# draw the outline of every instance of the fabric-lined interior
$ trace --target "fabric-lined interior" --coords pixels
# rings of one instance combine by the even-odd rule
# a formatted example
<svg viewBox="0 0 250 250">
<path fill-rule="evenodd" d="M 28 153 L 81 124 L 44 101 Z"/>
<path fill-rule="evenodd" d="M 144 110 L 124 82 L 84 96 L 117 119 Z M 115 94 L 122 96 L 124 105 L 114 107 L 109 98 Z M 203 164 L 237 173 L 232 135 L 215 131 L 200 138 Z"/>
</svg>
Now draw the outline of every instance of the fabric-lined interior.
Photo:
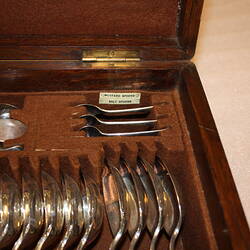
<svg viewBox="0 0 250 250">
<path fill-rule="evenodd" d="M 117 163 L 121 155 L 132 165 L 135 164 L 138 154 L 150 161 L 157 155 L 166 161 L 180 188 L 185 215 L 184 223 L 176 249 L 209 249 L 213 243 L 213 233 L 199 174 L 193 160 L 194 156 L 192 151 L 181 100 L 179 87 L 182 83 L 177 71 L 125 71 L 90 72 L 83 72 L 79 71 L 75 74 L 62 72 L 53 72 L 49 75 L 44 72 L 37 72 L 33 74 L 26 72 L 17 72 L 15 80 L 6 77 L 1 80 L 12 84 L 1 85 L 3 91 L 0 95 L 0 102 L 15 104 L 20 108 L 11 112 L 12 118 L 20 120 L 28 126 L 28 130 L 23 137 L 5 142 L 5 146 L 10 146 L 17 143 L 24 144 L 25 148 L 23 152 L 0 152 L 0 159 L 1 171 L 7 171 L 21 184 L 21 171 L 29 170 L 40 184 L 40 171 L 45 168 L 53 175 L 61 186 L 60 175 L 63 168 L 78 181 L 80 181 L 79 168 L 83 167 L 100 185 L 102 174 L 104 158 Z M 85 137 L 83 132 L 76 131 L 80 126 L 84 124 L 83 120 L 75 118 L 79 114 L 85 113 L 84 108 L 77 108 L 73 106 L 80 103 L 91 103 L 97 105 L 100 91 L 113 92 L 113 86 L 117 86 L 115 91 L 135 92 L 143 93 L 140 106 L 154 105 L 154 110 L 147 118 L 158 118 L 157 129 L 167 126 L 171 128 L 155 136 L 125 137 L 99 137 L 93 138 Z M 105 218 L 101 234 L 91 246 L 95 249 L 107 249 L 112 239 L 107 219 Z M 149 234 L 146 230 L 139 245 L 139 249 L 146 249 L 150 244 Z M 168 244 L 168 236 L 163 232 L 158 245 L 158 249 L 166 248 Z M 129 243 L 128 234 L 120 249 L 128 249 Z M 124 108 L 129 106 L 101 105 L 105 108 Z M 18 85 L 21 82 L 26 82 L 21 92 Z M 95 82 L 95 91 L 90 87 Z M 55 75 L 62 77 L 55 79 Z M 37 88 L 39 92 L 33 91 Z M 49 84 L 55 80 L 54 84 Z M 124 130 L 129 130 L 126 126 Z M 74 84 L 75 90 L 72 90 Z"/>
<path fill-rule="evenodd" d="M 178 5 L 179 0 L 133 1 L 129 0 L 109 1 L 100 0 L 94 1 L 85 1 L 84 2 L 78 0 L 68 1 L 63 0 L 59 1 L 38 0 L 26 1 L 21 0 L 17 2 L 13 0 L 1 2 L 0 14 L 1 18 L 0 25 L 0 35 L 59 35 L 104 36 L 117 36 L 121 35 L 140 36 L 159 36 L 176 37 Z"/>
<path fill-rule="evenodd" d="M 27 132 L 20 138 L 6 142 L 5 145 L 13 144 L 17 144 L 21 143 L 25 145 L 25 150 L 43 151 L 52 150 L 63 150 L 74 149 L 78 147 L 90 144 L 88 147 L 94 142 L 109 140 L 122 141 L 125 139 L 134 140 L 134 138 L 106 138 L 102 137 L 90 138 L 86 138 L 86 132 L 78 130 L 86 124 L 86 120 L 78 118 L 82 115 L 88 113 L 85 107 L 74 107 L 78 104 L 83 103 L 90 103 L 98 106 L 99 91 L 88 91 L 90 92 L 60 94 L 55 95 L 37 94 L 28 94 L 24 96 L 23 109 L 11 110 L 11 117 L 21 121 L 28 126 Z M 137 126 L 133 125 L 119 126 L 98 125 L 97 127 L 106 132 L 121 132 L 136 131 L 163 128 L 168 128 L 156 137 L 162 138 L 165 137 L 180 137 L 181 133 L 177 115 L 174 104 L 172 95 L 164 94 L 157 92 L 141 91 L 142 96 L 140 105 L 101 105 L 101 107 L 109 109 L 116 109 L 128 107 L 128 108 L 153 105 L 154 109 L 147 116 L 133 116 L 132 120 L 145 119 L 157 119 L 157 123 L 153 128 L 143 125 Z M 140 140 L 152 140 L 146 137 L 140 137 Z M 128 120 L 128 117 L 124 118 L 120 118 L 115 120 Z M 177 148 L 182 145 L 176 145 Z M 2 102 L 0 95 L 0 102 Z"/>
</svg>

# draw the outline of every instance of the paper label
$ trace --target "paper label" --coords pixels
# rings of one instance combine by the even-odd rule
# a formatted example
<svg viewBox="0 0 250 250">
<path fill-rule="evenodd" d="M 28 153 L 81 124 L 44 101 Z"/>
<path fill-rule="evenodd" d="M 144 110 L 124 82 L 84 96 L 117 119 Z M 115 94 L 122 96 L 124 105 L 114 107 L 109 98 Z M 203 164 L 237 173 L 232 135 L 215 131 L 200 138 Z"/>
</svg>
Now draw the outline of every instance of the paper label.
<svg viewBox="0 0 250 250">
<path fill-rule="evenodd" d="M 114 104 L 121 105 L 136 104 L 140 104 L 141 93 L 108 93 L 104 92 L 99 94 L 99 104 Z"/>
</svg>

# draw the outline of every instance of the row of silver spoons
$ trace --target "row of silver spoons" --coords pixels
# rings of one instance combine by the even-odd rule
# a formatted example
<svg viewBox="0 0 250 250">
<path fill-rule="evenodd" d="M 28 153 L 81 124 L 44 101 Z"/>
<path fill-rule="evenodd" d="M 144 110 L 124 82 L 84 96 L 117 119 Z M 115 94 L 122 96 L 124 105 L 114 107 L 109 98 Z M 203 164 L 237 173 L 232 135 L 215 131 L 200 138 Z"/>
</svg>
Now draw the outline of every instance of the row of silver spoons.
<svg viewBox="0 0 250 250">
<path fill-rule="evenodd" d="M 131 238 L 130 250 L 135 249 L 141 236 L 146 227 L 152 236 L 150 250 L 156 249 L 157 242 L 161 231 L 164 228 L 170 238 L 169 249 L 172 250 L 175 248 L 175 243 L 182 225 L 183 213 L 179 194 L 175 183 L 167 168 L 158 157 L 156 160 L 155 165 L 151 165 L 146 161 L 139 158 L 135 168 L 130 167 L 123 159 L 117 167 L 110 163 L 107 163 L 106 173 L 103 178 L 103 189 L 107 215 L 112 233 L 114 237 L 109 249 L 117 249 L 127 230 Z"/>
<path fill-rule="evenodd" d="M 62 179 L 62 191 L 56 181 L 48 172 L 41 171 L 42 187 L 41 191 L 35 179 L 28 173 L 23 173 L 22 178 L 22 186 L 21 190 L 14 179 L 9 176 L 5 173 L 1 173 L 0 178 L 1 186 L 0 195 L 0 236 L 0 246 L 10 249 L 29 249 L 30 246 L 35 244 L 34 249 L 48 249 L 53 245 L 55 249 L 70 249 L 70 247 L 77 239 L 81 238 L 77 247 L 78 250 L 83 249 L 94 240 L 102 224 L 103 210 L 103 203 L 97 186 L 89 176 L 85 175 L 80 187 L 69 174 L 63 174 Z"/>
<path fill-rule="evenodd" d="M 99 234 L 103 218 L 103 204 L 98 185 L 85 173 L 80 187 L 71 175 L 63 174 L 62 179 L 62 191 L 54 178 L 47 171 L 42 171 L 42 191 L 33 177 L 28 173 L 23 173 L 22 180 L 22 192 L 14 179 L 4 173 L 0 175 L 1 188 L 0 207 L 0 228 L 1 232 L 0 243 L 1 248 L 8 246 L 18 237 L 11 249 L 25 249 L 29 245 L 37 241 L 35 249 L 46 249 L 54 244 L 56 249 L 69 249 L 71 245 L 78 241 L 77 249 L 83 249 L 93 241 Z M 142 159 L 138 159 L 136 167 L 131 167 L 122 159 L 118 167 L 106 162 L 102 178 L 103 188 L 103 194 L 107 216 L 114 239 L 110 245 L 109 249 L 117 249 L 122 239 L 128 231 L 131 238 L 130 249 L 135 249 L 143 231 L 147 228 L 152 236 L 150 249 L 154 250 L 160 233 L 163 227 L 170 237 L 169 249 L 174 250 L 175 242 L 181 228 L 183 213 L 176 185 L 164 164 L 158 158 L 154 166 Z M 42 227 L 43 231 L 41 236 Z"/>
</svg>

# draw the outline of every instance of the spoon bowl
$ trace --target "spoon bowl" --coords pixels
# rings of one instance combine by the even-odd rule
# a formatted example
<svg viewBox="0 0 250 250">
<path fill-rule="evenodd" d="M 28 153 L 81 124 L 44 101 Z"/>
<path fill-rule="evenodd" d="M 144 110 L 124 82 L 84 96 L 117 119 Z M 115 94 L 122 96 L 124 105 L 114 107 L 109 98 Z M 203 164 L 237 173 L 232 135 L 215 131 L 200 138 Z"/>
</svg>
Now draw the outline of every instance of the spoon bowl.
<svg viewBox="0 0 250 250">
<path fill-rule="evenodd" d="M 160 178 L 156 175 L 154 166 L 148 163 L 147 161 L 140 159 L 140 160 L 148 173 L 152 181 L 154 188 L 156 196 L 158 207 L 158 212 L 159 216 L 158 217 L 158 221 L 155 229 L 153 233 L 152 239 L 151 241 L 150 250 L 154 250 L 156 249 L 156 245 L 162 229 L 164 225 L 164 215 L 165 203 L 164 201 L 165 195 Z"/>
<path fill-rule="evenodd" d="M 42 196 L 38 183 L 35 180 L 28 172 L 24 172 L 22 178 L 22 208 L 21 208 L 23 220 L 23 226 L 22 231 L 18 239 L 15 243 L 13 249 L 14 250 L 22 249 L 26 249 L 36 241 L 40 234 L 43 225 L 44 217 L 44 210 Z"/>
<path fill-rule="evenodd" d="M 148 174 L 140 160 L 138 158 L 137 164 L 135 170 L 141 181 L 143 185 L 146 194 L 145 205 L 147 208 L 146 224 L 149 231 L 152 236 L 156 228 L 159 218 L 158 205 L 156 196 L 153 184 Z"/>
<path fill-rule="evenodd" d="M 0 119 L 0 142 L 3 142 L 7 140 L 14 139 L 21 137 L 26 131 L 27 130 L 27 126 L 23 123 L 20 121 L 13 119 Z"/>
<path fill-rule="evenodd" d="M 10 177 L 6 174 L 0 174 L 0 242 L 1 248 L 7 247 L 15 240 L 21 229 L 22 225 L 21 202 L 21 195 L 20 190 L 15 180 Z"/>
<path fill-rule="evenodd" d="M 136 211 L 132 209 L 132 211 L 130 208 L 130 214 L 134 215 L 130 217 L 130 225 L 128 228 L 129 231 L 132 239 L 130 245 L 129 250 L 137 249 L 136 248 L 136 246 L 140 238 L 145 227 L 147 215 L 147 197 L 142 183 L 135 169 L 128 164 L 124 161 L 124 167 L 126 167 L 125 171 L 122 172 L 129 176 L 126 170 L 127 169 L 129 172 L 132 178 L 133 184 L 135 191 L 135 193 L 130 192 L 130 195 L 135 198 L 134 199 L 136 207 L 132 205 L 132 208 L 135 207 Z M 127 184 L 128 191 L 132 189 Z M 131 219 L 133 221 L 131 224 Z"/>
<path fill-rule="evenodd" d="M 99 189 L 97 185 L 91 177 L 86 174 L 83 174 L 84 186 L 85 186 L 86 194 L 82 196 L 87 198 L 83 198 L 84 205 L 83 206 L 84 213 L 85 227 L 85 231 L 83 236 L 79 244 L 78 245 L 77 250 L 83 249 L 92 242 L 94 241 L 100 232 L 101 227 L 103 222 L 104 210 L 103 204 L 101 196 Z"/>
<path fill-rule="evenodd" d="M 163 183 L 165 191 L 168 194 L 170 201 L 168 208 L 170 208 L 169 212 L 171 213 L 172 213 L 172 219 L 166 218 L 164 225 L 164 227 L 170 238 L 169 250 L 174 250 L 176 241 L 179 235 L 181 228 L 183 220 L 183 209 L 181 203 L 180 193 L 175 180 L 173 176 L 171 175 L 167 166 L 167 165 L 162 162 L 160 158 L 156 157 L 156 163 L 158 163 L 158 168 L 160 168 L 159 175 Z M 178 211 L 173 211 L 171 212 L 171 206 L 173 206 L 172 210 L 173 209 L 174 209 Z"/>
<path fill-rule="evenodd" d="M 127 163 L 123 160 L 122 159 L 118 168 L 119 173 L 125 185 L 128 192 L 128 196 L 126 200 L 127 204 L 127 206 L 129 209 L 131 215 L 134 215 L 129 217 L 128 226 L 128 231 L 131 238 L 133 238 L 134 235 L 137 229 L 139 220 L 139 212 L 138 201 L 137 192 L 131 175 L 127 167 Z"/>
<path fill-rule="evenodd" d="M 64 221 L 63 206 L 63 200 L 61 191 L 55 179 L 45 171 L 42 171 L 42 181 L 43 195 L 45 215 L 45 228 L 42 236 L 38 242 L 35 250 L 47 249 L 57 238 L 60 234 L 62 230 Z"/>
<path fill-rule="evenodd" d="M 83 228 L 84 222 L 83 209 L 82 196 L 79 185 L 77 183 L 71 176 L 65 173 L 64 175 L 63 173 L 63 191 L 64 203 L 63 208 L 65 220 L 65 230 L 62 238 L 57 247 L 57 249 L 63 250 L 64 249 L 68 249 L 74 244 L 76 240 L 78 240 L 81 234 Z"/>
<path fill-rule="evenodd" d="M 2 103 L 0 105 L 0 119 L 10 119 L 10 111 L 14 109 L 16 109 L 18 108 L 14 105 Z"/>
<path fill-rule="evenodd" d="M 124 183 L 121 177 L 117 168 L 111 165 L 109 168 L 105 167 L 104 170 L 102 182 L 103 182 L 103 189 L 104 197 L 106 212 L 108 219 L 110 227 L 112 233 L 114 238 L 109 248 L 111 250 L 117 249 L 118 246 L 127 230 L 127 227 L 130 215 L 126 200 L 128 196 L 128 192 Z"/>
</svg>

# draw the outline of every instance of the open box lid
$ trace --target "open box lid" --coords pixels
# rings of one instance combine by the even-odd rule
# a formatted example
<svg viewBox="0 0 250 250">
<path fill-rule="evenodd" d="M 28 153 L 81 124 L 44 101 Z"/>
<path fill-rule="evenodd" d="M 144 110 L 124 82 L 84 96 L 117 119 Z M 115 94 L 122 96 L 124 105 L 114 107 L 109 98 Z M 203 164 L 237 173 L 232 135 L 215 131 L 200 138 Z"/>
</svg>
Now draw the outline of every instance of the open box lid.
<svg viewBox="0 0 250 250">
<path fill-rule="evenodd" d="M 194 54 L 198 31 L 203 0 L 117 0 L 113 1 L 101 0 L 21 0 L 17 1 L 13 0 L 1 1 L 0 14 L 0 60 L 76 60 L 81 59 L 82 51 L 87 48 L 118 49 L 138 50 L 142 60 L 171 60 L 190 59 Z"/>
</svg>

